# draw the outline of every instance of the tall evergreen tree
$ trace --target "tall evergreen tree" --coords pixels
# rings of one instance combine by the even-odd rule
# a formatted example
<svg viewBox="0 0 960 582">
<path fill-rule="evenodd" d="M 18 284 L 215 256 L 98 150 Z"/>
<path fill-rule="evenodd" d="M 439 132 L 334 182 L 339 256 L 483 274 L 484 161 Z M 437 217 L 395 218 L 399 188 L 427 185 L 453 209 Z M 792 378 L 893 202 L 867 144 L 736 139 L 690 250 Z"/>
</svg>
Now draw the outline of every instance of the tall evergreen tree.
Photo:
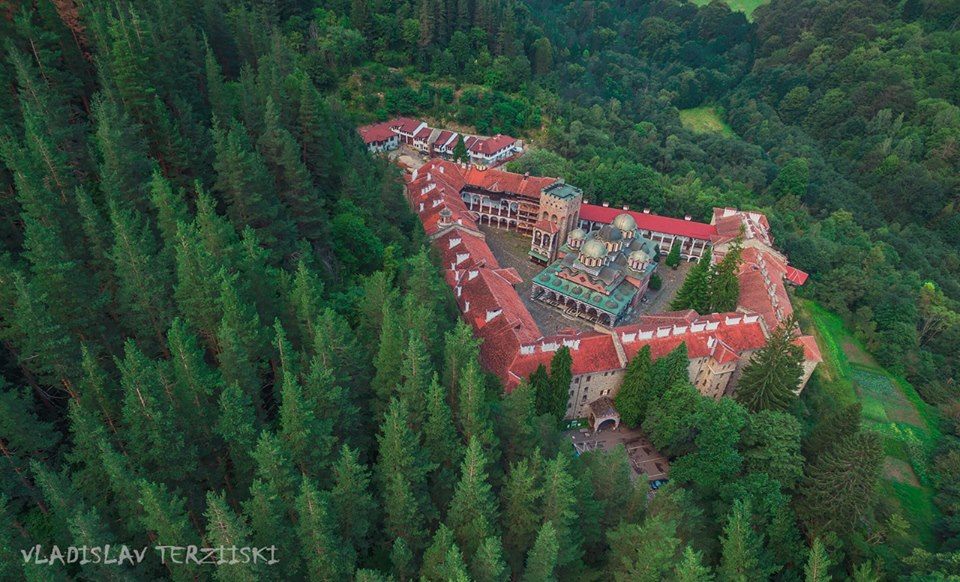
<svg viewBox="0 0 960 582">
<path fill-rule="evenodd" d="M 359 453 L 344 444 L 339 459 L 333 467 L 333 487 L 330 493 L 330 507 L 335 529 L 344 540 L 350 543 L 357 553 L 364 553 L 370 543 L 370 537 L 374 533 L 375 517 L 378 508 L 374 499 L 369 490 L 370 477 L 369 471 L 359 460 Z"/>
<path fill-rule="evenodd" d="M 562 345 L 551 359 L 549 383 L 550 387 L 548 401 L 545 412 L 549 414 L 557 420 L 558 426 L 563 420 L 567 411 L 568 395 L 572 379 L 572 357 L 568 347 Z"/>
<path fill-rule="evenodd" d="M 497 514 L 498 510 L 496 501 L 487 478 L 486 467 L 487 461 L 484 456 L 480 442 L 473 437 L 468 444 L 461 470 L 461 476 L 450 505 L 447 521 L 468 560 L 472 559 L 485 539 L 496 534 Z"/>
<path fill-rule="evenodd" d="M 424 344 L 415 332 L 411 331 L 404 351 L 404 355 L 400 370 L 401 380 L 398 389 L 399 397 L 406 401 L 410 416 L 410 423 L 415 426 L 423 426 L 426 414 L 427 403 L 426 397 L 433 373 L 429 355 Z"/>
<path fill-rule="evenodd" d="M 352 557 L 344 555 L 343 548 L 334 531 L 329 512 L 327 495 L 318 491 L 309 478 L 304 478 L 296 504 L 298 518 L 297 529 L 307 573 L 309 578 L 317 580 L 333 580 L 342 579 L 352 573 L 354 569 Z"/>
<path fill-rule="evenodd" d="M 575 478 L 570 474 L 568 457 L 561 451 L 555 458 L 547 462 L 545 467 L 542 488 L 542 511 L 543 521 L 552 523 L 558 545 L 557 566 L 560 571 L 576 571 L 581 559 L 581 550 L 579 538 L 573 530 L 577 519 L 577 500 L 575 494 Z"/>
<path fill-rule="evenodd" d="M 92 112 L 96 124 L 95 143 L 98 155 L 100 187 L 108 204 L 121 206 L 125 209 L 135 209 L 141 212 L 147 210 L 146 188 L 152 170 L 145 141 L 140 128 L 123 109 L 120 105 L 104 95 L 100 95 L 93 101 Z"/>
<path fill-rule="evenodd" d="M 494 455 L 498 455 L 496 437 L 493 431 L 486 383 L 478 364 L 474 361 L 469 363 L 462 372 L 459 393 L 458 419 L 463 440 L 468 443 L 474 438 L 479 441 L 490 461 L 495 463 L 498 459 Z"/>
<path fill-rule="evenodd" d="M 524 561 L 535 540 L 540 522 L 538 514 L 538 503 L 541 493 L 537 483 L 537 475 L 527 459 L 522 459 L 511 465 L 504 485 L 501 490 L 501 504 L 503 509 L 501 516 L 503 539 L 507 560 L 513 572 L 518 573 L 523 570 Z"/>
<path fill-rule="evenodd" d="M 557 580 L 556 572 L 558 563 L 559 545 L 556 532 L 551 522 L 547 521 L 540 527 L 536 540 L 527 557 L 525 569 L 522 580 L 526 582 L 548 582 Z"/>
<path fill-rule="evenodd" d="M 796 393 L 803 377 L 803 348 L 795 343 L 795 320 L 789 317 L 768 337 L 766 345 L 758 350 L 744 369 L 737 386 L 736 399 L 752 411 L 767 410 L 785 410 L 796 398 Z"/>
<path fill-rule="evenodd" d="M 117 284 L 117 299 L 126 329 L 144 345 L 150 346 L 150 351 L 155 353 L 159 350 L 166 351 L 165 331 L 172 313 L 171 275 L 167 269 L 167 264 L 159 259 L 159 249 L 153 234 L 145 218 L 135 210 L 125 210 L 115 203 L 110 205 L 110 216 L 113 227 L 113 246 L 110 256 L 114 266 Z"/>
<path fill-rule="evenodd" d="M 207 523 L 206 532 L 206 540 L 208 545 L 214 547 L 249 547 L 250 529 L 242 517 L 237 515 L 227 503 L 225 494 L 211 491 L 207 494 L 207 507 L 204 515 Z M 239 560 L 233 563 L 230 559 L 217 564 L 214 577 L 222 582 L 254 582 L 259 579 L 261 566 Z"/>
<path fill-rule="evenodd" d="M 652 365 L 650 347 L 645 345 L 629 362 L 619 390 L 614 400 L 616 408 L 620 414 L 622 422 L 631 427 L 639 426 L 646 417 L 647 409 L 650 403 L 647 399 L 650 393 Z"/>
<path fill-rule="evenodd" d="M 819 538 L 815 538 L 811 546 L 808 559 L 804 568 L 805 582 L 826 582 L 832 579 L 829 573 L 830 563 L 829 558 L 822 542 Z"/>
<path fill-rule="evenodd" d="M 463 456 L 463 448 L 458 439 L 452 437 L 457 433 L 451 411 L 446 400 L 446 391 L 439 382 L 438 375 L 434 373 L 426 398 L 426 421 L 423 426 L 424 447 L 435 467 L 429 478 L 432 501 L 438 507 L 447 507 L 453 494 L 456 478 L 456 468 Z"/>
<path fill-rule="evenodd" d="M 720 261 L 713 266 L 709 277 L 710 301 L 708 313 L 735 311 L 739 296 L 739 281 L 738 277 L 742 256 L 742 235 L 733 241 Z"/>
<path fill-rule="evenodd" d="M 844 439 L 831 450 L 819 456 L 809 467 L 801 489 L 801 499 L 798 505 L 798 513 L 807 526 L 808 530 L 816 534 L 828 531 L 844 533 L 855 527 L 871 508 L 876 498 L 876 488 L 883 460 L 883 448 L 879 437 L 875 432 L 861 431 Z"/>
<path fill-rule="evenodd" d="M 142 520 L 143 527 L 154 536 L 154 540 L 157 545 L 177 545 L 198 544 L 200 538 L 190 523 L 186 512 L 184 500 L 169 492 L 163 485 L 141 480 L 139 484 L 140 500 L 144 513 Z M 178 581 L 194 580 L 197 575 L 197 567 L 191 564 L 177 565 L 166 563 L 171 579 Z"/>
<path fill-rule="evenodd" d="M 238 383 L 259 409 L 263 408 L 260 390 L 262 384 L 260 375 L 262 358 L 266 351 L 266 344 L 259 316 L 253 306 L 246 302 L 237 290 L 237 278 L 222 271 L 220 275 L 220 310 L 222 317 L 217 331 L 218 361 L 226 383 Z"/>
<path fill-rule="evenodd" d="M 712 255 L 712 249 L 708 247 L 698 262 L 691 268 L 671 304 L 671 308 L 675 310 L 691 309 L 701 314 L 710 313 L 710 278 Z"/>
<path fill-rule="evenodd" d="M 763 545 L 763 539 L 754 532 L 751 523 L 752 515 L 749 501 L 737 500 L 730 511 L 722 540 L 722 550 L 719 571 L 721 579 L 739 582 L 748 582 L 754 580 L 764 579 L 766 575 L 761 565 L 759 552 Z"/>
<path fill-rule="evenodd" d="M 680 544 L 677 534 L 676 523 L 657 515 L 646 518 L 642 524 L 624 523 L 607 533 L 610 546 L 608 570 L 615 581 L 629 581 L 652 582 L 664 579 L 669 571 L 677 562 L 677 555 Z"/>
<path fill-rule="evenodd" d="M 859 401 L 845 405 L 839 409 L 828 413 L 819 420 L 803 443 L 803 454 L 807 459 L 812 461 L 831 450 L 846 438 L 857 433 L 861 429 L 862 405 Z"/>
<path fill-rule="evenodd" d="M 533 455 L 538 443 L 538 436 L 535 409 L 535 397 L 533 389 L 528 382 L 522 382 L 502 398 L 499 413 L 496 417 L 498 425 L 497 433 L 499 437 L 504 458 L 504 464 L 512 463 Z"/>
<path fill-rule="evenodd" d="M 691 546 L 687 546 L 684 550 L 680 562 L 676 565 L 672 579 L 676 582 L 711 582 L 715 579 L 709 566 L 704 565 L 702 561 L 702 554 L 694 550 Z"/>
<path fill-rule="evenodd" d="M 477 550 L 469 564 L 469 571 L 471 575 L 471 579 L 477 582 L 507 582 L 508 574 L 506 565 L 504 561 L 502 544 L 499 537 L 492 536 L 485 539 Z"/>
</svg>

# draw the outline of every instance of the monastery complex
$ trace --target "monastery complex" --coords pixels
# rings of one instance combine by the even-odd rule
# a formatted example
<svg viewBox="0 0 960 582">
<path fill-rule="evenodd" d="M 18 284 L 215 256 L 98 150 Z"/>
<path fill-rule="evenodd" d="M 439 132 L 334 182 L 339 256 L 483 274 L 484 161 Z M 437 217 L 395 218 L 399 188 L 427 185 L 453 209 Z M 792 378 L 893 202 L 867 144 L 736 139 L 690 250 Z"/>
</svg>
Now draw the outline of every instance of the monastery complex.
<svg viewBox="0 0 960 582">
<path fill-rule="evenodd" d="M 480 339 L 482 363 L 510 390 L 542 364 L 548 367 L 555 351 L 567 345 L 574 362 L 566 418 L 603 417 L 619 387 L 628 361 L 644 346 L 649 346 L 654 359 L 664 356 L 683 342 L 688 347 L 690 380 L 704 395 L 715 397 L 731 394 L 746 362 L 756 350 L 765 345 L 768 334 L 793 313 L 785 284 L 804 284 L 806 274 L 788 265 L 787 258 L 774 248 L 765 215 L 728 208 L 716 208 L 710 224 L 584 203 L 581 191 L 560 179 L 535 177 L 432 159 L 408 176 L 407 197 L 442 259 L 445 279 L 453 291 L 460 311 Z M 645 292 L 659 253 L 666 254 L 673 244 L 680 244 L 683 258 L 697 261 L 710 246 L 717 261 L 742 232 L 744 258 L 739 275 L 740 293 L 736 312 L 701 314 L 691 311 L 640 315 L 634 323 L 622 324 Z M 544 337 L 514 286 L 523 282 L 516 269 L 501 266 L 486 243 L 480 224 L 512 229 L 531 237 L 530 259 L 546 266 L 532 281 L 533 298 L 595 324 L 592 331 L 568 330 Z M 797 341 L 804 349 L 802 389 L 822 357 L 812 336 L 801 336 Z"/>
</svg>

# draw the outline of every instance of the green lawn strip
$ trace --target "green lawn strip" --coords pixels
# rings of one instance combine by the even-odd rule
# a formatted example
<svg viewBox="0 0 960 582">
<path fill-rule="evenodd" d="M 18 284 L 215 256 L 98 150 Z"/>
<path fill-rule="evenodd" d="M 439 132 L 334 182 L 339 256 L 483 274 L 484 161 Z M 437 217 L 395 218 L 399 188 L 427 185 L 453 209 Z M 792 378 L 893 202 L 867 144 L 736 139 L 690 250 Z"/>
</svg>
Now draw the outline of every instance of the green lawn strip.
<svg viewBox="0 0 960 582">
<path fill-rule="evenodd" d="M 752 21 L 752 14 L 755 9 L 760 6 L 768 3 L 768 0 L 726 0 L 726 3 L 734 13 L 738 11 L 744 13 L 747 19 Z M 705 6 L 712 0 L 692 0 L 697 6 Z"/>
<path fill-rule="evenodd" d="M 723 119 L 721 114 L 715 107 L 709 106 L 703 106 L 679 111 L 682 125 L 694 133 L 718 133 L 730 137 L 735 135 L 732 129 Z"/>
<path fill-rule="evenodd" d="M 882 495 L 888 498 L 895 499 L 900 509 L 901 514 L 911 526 L 910 535 L 916 539 L 928 549 L 935 547 L 935 540 L 932 525 L 937 518 L 938 512 L 933 500 L 933 491 L 926 487 L 919 487 L 909 484 L 890 480 L 882 481 L 880 490 Z"/>
</svg>

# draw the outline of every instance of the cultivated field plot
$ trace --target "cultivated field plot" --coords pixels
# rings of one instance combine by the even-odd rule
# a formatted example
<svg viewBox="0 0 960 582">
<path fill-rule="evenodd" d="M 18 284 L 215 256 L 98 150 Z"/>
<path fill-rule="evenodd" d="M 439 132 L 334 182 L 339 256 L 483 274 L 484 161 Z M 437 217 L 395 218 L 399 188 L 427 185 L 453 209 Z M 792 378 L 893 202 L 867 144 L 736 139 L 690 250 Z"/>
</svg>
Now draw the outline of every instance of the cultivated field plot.
<svg viewBox="0 0 960 582">
<path fill-rule="evenodd" d="M 927 462 L 933 444 L 939 436 L 937 411 L 922 401 L 910 383 L 890 374 L 877 363 L 845 328 L 840 318 L 809 301 L 802 301 L 801 305 L 806 319 L 812 324 L 825 360 L 818 368 L 808 396 L 822 410 L 858 401 L 862 404 L 863 426 L 882 435 L 885 454 L 881 491 L 886 502 L 898 506 L 898 510 L 911 525 L 911 534 L 929 544 L 932 540 L 932 527 L 937 511 L 932 502 L 934 492 L 927 477 Z"/>
<path fill-rule="evenodd" d="M 723 119 L 722 113 L 714 107 L 706 106 L 698 107 L 679 111 L 680 120 L 684 127 L 695 133 L 703 134 L 706 133 L 719 133 L 726 136 L 733 136 L 735 135 L 732 129 Z"/>
</svg>

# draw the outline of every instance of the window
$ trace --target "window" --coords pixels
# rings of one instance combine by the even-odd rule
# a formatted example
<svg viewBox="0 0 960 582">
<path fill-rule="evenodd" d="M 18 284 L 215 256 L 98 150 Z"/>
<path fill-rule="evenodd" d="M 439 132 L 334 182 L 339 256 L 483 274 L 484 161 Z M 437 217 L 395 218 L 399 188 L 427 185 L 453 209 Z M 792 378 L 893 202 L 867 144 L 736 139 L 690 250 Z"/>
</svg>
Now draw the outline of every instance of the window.
<svg viewBox="0 0 960 582">
<path fill-rule="evenodd" d="M 588 383 L 591 379 L 593 377 L 588 375 L 586 379 L 587 382 L 588 380 Z"/>
</svg>

